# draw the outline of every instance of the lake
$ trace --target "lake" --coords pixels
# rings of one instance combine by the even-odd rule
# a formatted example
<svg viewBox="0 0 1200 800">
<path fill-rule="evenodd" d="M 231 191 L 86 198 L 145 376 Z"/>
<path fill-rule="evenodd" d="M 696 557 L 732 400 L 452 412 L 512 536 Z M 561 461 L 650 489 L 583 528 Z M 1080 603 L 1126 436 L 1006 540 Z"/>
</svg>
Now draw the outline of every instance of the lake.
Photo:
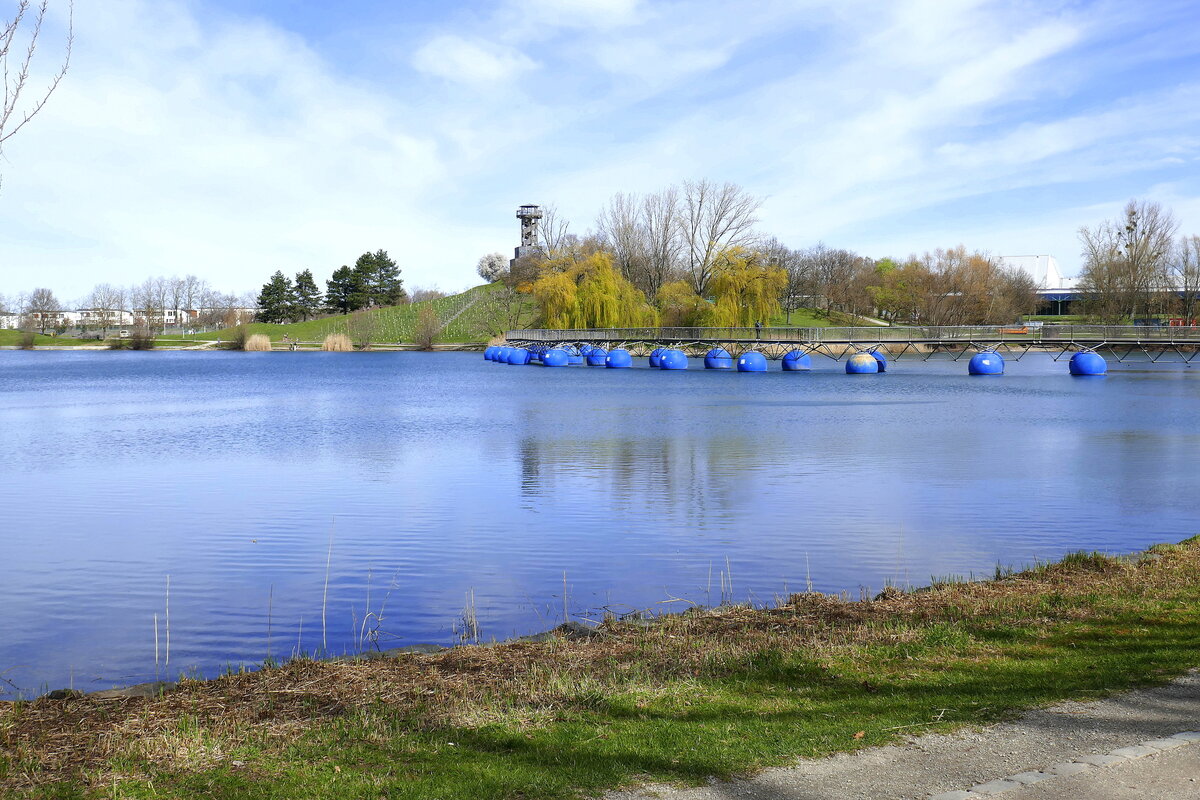
<svg viewBox="0 0 1200 800">
<path fill-rule="evenodd" d="M 846 376 L 842 365 L 814 356 L 814 372 L 749 374 L 644 369 L 552 368 L 492 364 L 476 353 L 257 353 L 0 351 L 0 528 L 2 536 L 0 687 L 8 698 L 70 685 L 87 691 L 187 673 L 205 675 L 294 654 L 460 641 L 473 613 L 482 639 L 504 638 L 551 628 L 567 614 L 583 620 L 646 609 L 661 612 L 730 600 L 764 603 L 793 590 L 877 592 L 887 584 L 924 585 L 935 575 L 981 576 L 1081 549 L 1126 552 L 1200 533 L 1195 494 L 1200 482 L 1200 364 L 1114 364 L 1106 378 L 1073 378 L 1046 354 L 1029 354 L 1000 377 L 968 377 L 965 360 L 901 360 L 884 375 Z"/>
</svg>

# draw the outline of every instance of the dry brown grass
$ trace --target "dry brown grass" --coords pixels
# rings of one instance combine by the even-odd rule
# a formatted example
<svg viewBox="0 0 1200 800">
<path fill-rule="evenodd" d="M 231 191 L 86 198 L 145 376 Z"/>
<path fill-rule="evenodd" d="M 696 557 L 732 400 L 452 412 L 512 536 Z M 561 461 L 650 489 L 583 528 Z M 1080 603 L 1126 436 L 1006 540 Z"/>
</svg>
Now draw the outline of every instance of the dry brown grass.
<svg viewBox="0 0 1200 800">
<path fill-rule="evenodd" d="M 916 640 L 929 626 L 954 627 L 959 621 L 1010 626 L 1101 615 L 1091 597 L 1150 597 L 1183 581 L 1200 582 L 1200 544 L 1163 548 L 1138 562 L 1102 558 L 1036 569 L 996 581 L 948 584 L 916 592 L 889 591 L 869 602 L 813 593 L 793 595 L 775 609 L 732 607 L 693 610 L 649 621 L 605 621 L 590 638 L 458 648 L 432 654 L 406 654 L 360 661 L 296 661 L 250 673 L 235 674 L 208 681 L 184 681 L 177 690 L 156 698 L 75 698 L 0 705 L 0 754 L 14 764 L 38 762 L 36 773 L 13 769 L 1 785 L 27 786 L 69 776 L 103 780 L 112 759 L 135 757 L 170 769 L 194 769 L 219 761 L 235 742 L 284 742 L 325 721 L 382 704 L 401 711 L 420 726 L 481 725 L 498 721 L 538 726 L 613 692 L 631 692 L 650 698 L 666 686 L 734 673 L 766 652 L 801 652 L 815 660 L 851 648 Z"/>
<path fill-rule="evenodd" d="M 325 351 L 334 352 L 348 352 L 353 351 L 354 347 L 351 339 L 347 334 L 341 333 L 334 333 L 326 336 L 323 341 L 321 350 Z"/>
<path fill-rule="evenodd" d="M 272 346 L 270 338 L 264 334 L 252 334 L 247 338 L 243 347 L 245 351 L 261 352 L 272 351 Z"/>
</svg>

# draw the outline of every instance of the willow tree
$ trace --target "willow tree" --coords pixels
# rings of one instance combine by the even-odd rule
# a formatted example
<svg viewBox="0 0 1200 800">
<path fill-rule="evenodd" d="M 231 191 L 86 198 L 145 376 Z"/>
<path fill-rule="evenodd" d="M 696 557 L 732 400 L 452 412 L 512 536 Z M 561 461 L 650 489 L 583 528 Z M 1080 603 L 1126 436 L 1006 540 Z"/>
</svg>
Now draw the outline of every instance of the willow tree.
<svg viewBox="0 0 1200 800">
<path fill-rule="evenodd" d="M 784 269 L 768 264 L 757 254 L 737 248 L 722 253 L 717 261 L 709 288 L 716 300 L 707 315 L 709 324 L 720 327 L 745 327 L 771 318 L 780 312 L 779 298 L 787 286 L 788 276 Z"/>
<path fill-rule="evenodd" d="M 663 325 L 673 327 L 690 327 L 700 325 L 707 315 L 710 305 L 693 290 L 690 284 L 683 279 L 666 283 L 659 289 L 657 300 Z"/>
<path fill-rule="evenodd" d="M 590 328 L 637 327 L 655 324 L 656 316 L 642 292 L 635 288 L 614 265 L 610 254 L 600 251 L 576 261 L 550 261 L 543 266 L 543 274 L 528 287 L 540 306 L 544 326 L 548 328 Z"/>
<path fill-rule="evenodd" d="M 554 329 L 560 329 L 576 327 L 575 322 L 578 316 L 578 287 L 573 277 L 567 272 L 549 271 L 531 284 L 530 291 L 540 307 L 543 327 Z"/>
</svg>

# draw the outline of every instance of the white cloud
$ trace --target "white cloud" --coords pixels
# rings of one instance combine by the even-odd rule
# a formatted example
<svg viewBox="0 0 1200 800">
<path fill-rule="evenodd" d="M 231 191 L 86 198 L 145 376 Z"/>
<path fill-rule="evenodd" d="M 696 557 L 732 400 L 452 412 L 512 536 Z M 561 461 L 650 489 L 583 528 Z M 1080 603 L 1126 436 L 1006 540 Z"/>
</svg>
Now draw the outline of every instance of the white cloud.
<svg viewBox="0 0 1200 800">
<path fill-rule="evenodd" d="M 458 82 L 470 84 L 486 84 L 506 82 L 536 67 L 535 61 L 514 49 L 494 43 L 479 41 L 469 41 L 456 35 L 442 35 L 432 39 L 420 47 L 413 56 L 413 66 L 422 72 Z"/>
<path fill-rule="evenodd" d="M 863 0 L 764 0 L 751 6 L 706 0 L 513 0 L 474 16 L 469 6 L 411 28 L 354 39 L 357 47 L 412 54 L 399 71 L 367 70 L 284 25 L 221 15 L 199 0 L 110 0 L 79 6 L 76 61 L 66 83 L 39 120 L 8 146 L 0 204 L 0 292 L 28 288 L 32 280 L 10 275 L 55 275 L 67 295 L 101 280 L 137 281 L 149 274 L 194 272 L 230 288 L 256 288 L 272 271 L 311 268 L 320 276 L 366 249 L 385 247 L 399 257 L 409 283 L 467 286 L 478 255 L 515 245 L 515 204 L 555 201 L 581 231 L 614 191 L 649 191 L 686 178 L 733 180 L 766 197 L 763 228 L 798 246 L 817 240 L 898 254 L 959 242 L 1002 251 L 1024 231 L 1043 242 L 1046 220 L 1062 225 L 1060 262 L 1069 267 L 1084 200 L 1054 193 L 1084 186 L 1104 199 L 1142 196 L 1171 172 L 1180 208 L 1195 215 L 1188 191 L 1197 174 L 1200 75 L 1182 59 L 1169 70 L 1145 72 L 1146 85 L 1092 78 L 1096 66 L 1132 75 L 1154 54 L 1127 48 L 1105 50 L 1132 25 L 1149 38 L 1155 23 L 1105 6 L 1019 6 L 968 0 L 902 0 L 883 6 Z M 994 208 L 990 222 L 959 215 L 958 205 Z M 1014 198 L 1024 192 L 1041 193 L 1038 208 Z"/>
<path fill-rule="evenodd" d="M 639 0 L 517 0 L 509 6 L 513 13 L 535 22 L 539 26 L 600 29 L 618 27 L 630 24 L 636 20 L 639 7 Z"/>
</svg>

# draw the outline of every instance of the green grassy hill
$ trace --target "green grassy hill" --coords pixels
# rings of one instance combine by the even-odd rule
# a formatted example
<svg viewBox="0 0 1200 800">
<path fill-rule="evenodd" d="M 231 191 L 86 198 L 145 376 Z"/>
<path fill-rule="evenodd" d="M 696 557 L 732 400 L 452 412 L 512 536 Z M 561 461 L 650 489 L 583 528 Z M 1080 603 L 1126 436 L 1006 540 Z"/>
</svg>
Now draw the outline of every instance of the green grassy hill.
<svg viewBox="0 0 1200 800">
<path fill-rule="evenodd" d="M 247 334 L 265 334 L 274 342 L 281 342 L 285 336 L 298 342 L 319 343 L 329 334 L 344 333 L 354 338 L 354 326 L 364 324 L 371 328 L 370 340 L 379 344 L 413 342 L 420 310 L 431 307 L 443 327 L 436 340 L 440 343 L 479 343 L 510 329 L 534 326 L 538 316 L 536 306 L 530 296 L 508 292 L 501 284 L 479 285 L 459 294 L 420 303 L 365 310 L 356 314 L 331 316 L 290 324 L 252 323 L 246 326 Z M 792 313 L 790 327 L 820 327 L 855 324 L 842 314 L 820 315 L 810 309 L 800 309 Z M 191 336 L 167 335 L 156 340 L 162 347 L 195 341 L 230 340 L 234 333 L 230 328 Z M 787 326 L 783 313 L 765 322 L 772 326 Z"/>
<path fill-rule="evenodd" d="M 285 337 L 303 342 L 321 342 L 328 334 L 341 333 L 353 336 L 352 328 L 361 323 L 372 329 L 371 340 L 380 343 L 413 342 L 419 315 L 424 307 L 432 308 L 443 328 L 435 341 L 447 343 L 482 342 L 511 327 L 531 324 L 536 315 L 531 299 L 523 295 L 508 303 L 502 286 L 493 284 L 475 287 L 459 294 L 419 303 L 365 310 L 358 315 L 337 315 L 291 324 L 253 323 L 246 326 L 248 334 L 262 333 L 278 342 Z M 185 337 L 161 337 L 158 342 L 165 344 L 186 340 L 231 339 L 232 331 L 227 329 Z"/>
</svg>

